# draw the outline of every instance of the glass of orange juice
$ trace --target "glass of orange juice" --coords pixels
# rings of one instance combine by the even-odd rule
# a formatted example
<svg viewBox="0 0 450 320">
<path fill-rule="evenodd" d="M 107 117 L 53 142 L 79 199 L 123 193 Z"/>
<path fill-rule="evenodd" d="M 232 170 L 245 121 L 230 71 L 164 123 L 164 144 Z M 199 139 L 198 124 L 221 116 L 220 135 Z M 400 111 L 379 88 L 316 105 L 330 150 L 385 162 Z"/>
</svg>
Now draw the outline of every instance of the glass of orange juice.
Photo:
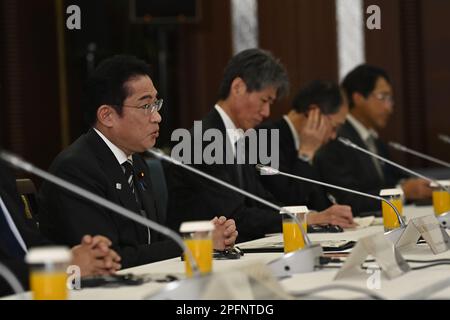
<svg viewBox="0 0 450 320">
<path fill-rule="evenodd" d="M 34 300 L 64 300 L 68 298 L 67 279 L 67 275 L 66 271 L 72 257 L 71 252 L 67 247 L 41 247 L 30 249 L 26 256 L 26 261 L 30 267 L 30 286 Z"/>
<path fill-rule="evenodd" d="M 404 219 L 403 214 L 403 204 L 404 194 L 402 189 L 399 188 L 395 189 L 382 189 L 380 192 L 380 196 L 393 204 L 399 213 L 402 219 Z M 400 227 L 400 223 L 395 212 L 392 207 L 383 201 L 382 204 L 382 212 L 384 228 L 385 232 L 395 229 Z"/>
<path fill-rule="evenodd" d="M 212 270 L 213 243 L 212 236 L 212 232 L 214 229 L 214 224 L 210 221 L 193 221 L 191 222 L 185 222 L 181 224 L 180 229 L 185 243 L 189 250 L 191 251 L 192 255 L 196 262 L 200 272 L 202 275 L 210 273 Z M 187 277 L 192 277 L 193 274 L 191 264 L 185 253 L 184 256 L 186 272 Z"/>
<path fill-rule="evenodd" d="M 433 182 L 429 185 L 433 188 L 432 196 L 434 211 L 435 215 L 438 216 L 446 212 L 450 211 L 450 192 L 444 189 L 443 188 L 442 186 L 449 188 L 450 188 L 450 180 L 439 180 L 437 181 L 441 184 L 437 186 L 437 183 Z"/>
<path fill-rule="evenodd" d="M 287 253 L 302 249 L 304 248 L 305 244 L 304 240 L 303 235 L 297 222 L 288 214 L 281 210 L 280 214 L 282 214 L 282 224 L 284 247 L 284 253 Z M 307 233 L 307 223 L 306 218 L 309 211 L 306 206 L 291 206 L 281 208 L 288 211 L 297 217 L 298 223 L 299 221 L 303 228 L 303 232 Z"/>
</svg>

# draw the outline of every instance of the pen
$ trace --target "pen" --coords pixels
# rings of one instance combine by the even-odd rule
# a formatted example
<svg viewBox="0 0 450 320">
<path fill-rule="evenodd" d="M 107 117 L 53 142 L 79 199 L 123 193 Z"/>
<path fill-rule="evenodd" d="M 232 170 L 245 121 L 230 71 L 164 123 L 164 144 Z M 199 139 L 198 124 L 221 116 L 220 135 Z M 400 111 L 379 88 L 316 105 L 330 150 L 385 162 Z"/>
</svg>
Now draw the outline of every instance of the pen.
<svg viewBox="0 0 450 320">
<path fill-rule="evenodd" d="M 332 194 L 328 193 L 326 193 L 326 195 L 329 200 L 333 205 L 337 205 L 338 204 L 336 199 Z M 356 226 L 358 226 L 358 223 L 355 223 L 353 220 L 353 216 L 350 221 Z"/>
<path fill-rule="evenodd" d="M 330 202 L 335 205 L 338 204 L 336 198 L 331 194 L 330 193 L 326 193 L 326 195 Z"/>
</svg>

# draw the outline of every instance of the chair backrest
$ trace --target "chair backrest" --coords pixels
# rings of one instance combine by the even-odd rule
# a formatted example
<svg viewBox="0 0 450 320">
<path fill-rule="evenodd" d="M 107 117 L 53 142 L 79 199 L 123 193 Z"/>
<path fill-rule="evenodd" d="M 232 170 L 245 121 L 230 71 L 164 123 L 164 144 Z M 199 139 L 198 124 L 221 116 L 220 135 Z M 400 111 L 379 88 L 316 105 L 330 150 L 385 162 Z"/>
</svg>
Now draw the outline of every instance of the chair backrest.
<svg viewBox="0 0 450 320">
<path fill-rule="evenodd" d="M 167 213 L 168 193 L 166 180 L 162 163 L 159 159 L 150 158 L 145 161 L 149 167 L 150 171 L 150 178 L 152 182 L 153 190 L 156 202 L 157 209 L 161 217 L 161 222 L 165 224 L 166 222 Z"/>
<path fill-rule="evenodd" d="M 37 211 L 36 188 L 32 180 L 30 179 L 17 179 L 16 182 L 17 189 L 21 199 L 24 205 L 25 213 L 26 218 L 32 220 L 36 218 Z"/>
</svg>

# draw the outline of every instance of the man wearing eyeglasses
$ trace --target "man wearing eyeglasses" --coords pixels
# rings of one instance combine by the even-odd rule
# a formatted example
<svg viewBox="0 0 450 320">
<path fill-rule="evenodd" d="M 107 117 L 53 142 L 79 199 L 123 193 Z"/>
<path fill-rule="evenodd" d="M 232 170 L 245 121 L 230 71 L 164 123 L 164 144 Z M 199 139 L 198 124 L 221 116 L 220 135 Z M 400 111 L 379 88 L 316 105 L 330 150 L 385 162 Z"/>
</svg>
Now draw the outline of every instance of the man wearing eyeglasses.
<svg viewBox="0 0 450 320">
<path fill-rule="evenodd" d="M 387 73 L 379 67 L 363 64 L 352 70 L 344 79 L 342 85 L 349 100 L 350 112 L 346 122 L 340 130 L 338 135 L 349 139 L 359 146 L 385 157 L 389 157 L 387 146 L 379 139 L 377 131 L 385 127 L 393 111 L 394 104 L 393 97 L 393 89 Z M 431 190 L 428 186 L 428 182 L 422 179 L 409 179 L 400 171 L 374 158 L 345 146 L 337 141 L 333 141 L 321 149 L 316 156 L 316 160 L 321 176 L 328 182 L 376 195 L 382 189 L 401 185 L 406 198 L 411 200 L 426 199 L 431 196 Z M 361 215 L 379 213 L 381 205 L 378 201 L 342 192 L 332 191 L 340 203 L 351 205 L 354 213 Z"/>
<path fill-rule="evenodd" d="M 54 161 L 50 169 L 52 173 L 132 211 L 161 224 L 165 224 L 165 215 L 156 205 L 149 169 L 144 160 L 139 154 L 154 146 L 159 133 L 159 124 L 162 118 L 158 112 L 162 106 L 163 100 L 157 98 L 158 93 L 151 79 L 149 68 L 145 62 L 129 56 L 115 56 L 102 62 L 89 78 L 86 84 L 83 102 L 87 121 L 91 124 L 91 129 L 60 154 Z M 72 246 L 83 234 L 101 234 L 112 240 L 112 247 L 121 255 L 124 268 L 148 263 L 180 255 L 180 250 L 175 242 L 166 239 L 160 234 L 143 226 L 60 189 L 49 183 L 44 183 L 40 191 L 39 201 L 41 210 L 40 230 L 55 242 Z M 212 219 L 216 225 L 214 249 L 223 249 L 234 244 L 237 234 L 234 221 L 221 218 Z"/>
</svg>

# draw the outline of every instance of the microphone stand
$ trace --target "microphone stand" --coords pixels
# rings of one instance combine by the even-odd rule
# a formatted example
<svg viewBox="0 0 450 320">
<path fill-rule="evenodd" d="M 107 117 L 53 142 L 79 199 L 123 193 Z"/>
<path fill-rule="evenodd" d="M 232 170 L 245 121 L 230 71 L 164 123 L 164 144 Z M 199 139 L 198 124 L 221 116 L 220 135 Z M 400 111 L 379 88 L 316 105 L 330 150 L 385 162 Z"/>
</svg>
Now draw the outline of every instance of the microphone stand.
<svg viewBox="0 0 450 320">
<path fill-rule="evenodd" d="M 358 191 L 335 185 L 311 179 L 298 176 L 283 172 L 271 167 L 265 166 L 258 164 L 256 168 L 261 174 L 268 175 L 282 175 L 291 178 L 312 183 L 339 190 L 378 200 L 386 203 L 393 209 L 395 213 L 400 226 L 399 228 L 389 231 L 385 233 L 386 237 L 390 239 L 394 243 L 396 243 L 406 228 L 406 225 L 402 217 L 395 206 L 389 201 L 381 197 Z"/>
<path fill-rule="evenodd" d="M 15 167 L 31 173 L 48 181 L 83 198 L 108 209 L 116 213 L 165 235 L 175 241 L 182 249 L 191 264 L 194 276 L 195 277 L 199 277 L 200 273 L 196 262 L 191 252 L 182 239 L 177 233 L 172 230 L 153 221 L 143 217 L 133 212 L 95 194 L 76 185 L 38 168 L 13 154 L 5 151 L 0 151 L 0 158 L 11 165 Z"/>
<path fill-rule="evenodd" d="M 348 139 L 343 137 L 339 137 L 338 140 L 343 144 L 347 146 L 360 151 L 378 159 L 393 166 L 398 168 L 412 175 L 419 177 L 428 181 L 435 184 L 450 193 L 449 187 L 445 186 L 438 181 L 434 179 L 432 179 L 414 171 L 407 168 L 387 159 L 360 147 L 352 142 Z M 447 213 L 439 216 L 438 219 L 443 227 L 449 228 L 450 220 L 450 214 Z M 446 232 L 445 229 L 441 231 Z"/>
<path fill-rule="evenodd" d="M 398 143 L 394 142 L 389 142 L 388 144 L 395 149 L 404 152 L 414 155 L 421 158 L 449 168 L 450 168 L 450 163 L 446 162 L 417 151 L 411 149 Z"/>
<path fill-rule="evenodd" d="M 445 143 L 450 144 L 450 136 L 444 134 L 440 134 L 439 133 L 438 138 Z"/>
<path fill-rule="evenodd" d="M 360 151 L 378 159 L 393 166 L 414 176 L 416 176 L 425 180 L 429 181 L 430 183 L 434 183 L 445 190 L 449 191 L 447 187 L 441 184 L 440 182 L 423 175 L 419 173 L 409 169 L 379 155 L 371 152 L 355 144 L 348 139 L 343 137 L 339 137 L 338 140 L 343 144 L 347 146 Z"/>
<path fill-rule="evenodd" d="M 305 248 L 286 254 L 282 257 L 271 262 L 269 262 L 269 266 L 277 277 L 281 277 L 290 276 L 296 273 L 310 272 L 314 271 L 316 264 L 318 266 L 319 258 L 322 254 L 322 249 L 320 245 L 313 245 L 302 225 L 298 220 L 298 218 L 292 212 L 265 200 L 246 191 L 236 187 L 228 183 L 203 172 L 191 166 L 185 164 L 165 154 L 161 150 L 154 148 L 148 150 L 148 152 L 159 159 L 163 160 L 183 168 L 214 182 L 263 204 L 278 211 L 290 215 L 298 225 L 302 234 L 305 244 Z"/>
</svg>

